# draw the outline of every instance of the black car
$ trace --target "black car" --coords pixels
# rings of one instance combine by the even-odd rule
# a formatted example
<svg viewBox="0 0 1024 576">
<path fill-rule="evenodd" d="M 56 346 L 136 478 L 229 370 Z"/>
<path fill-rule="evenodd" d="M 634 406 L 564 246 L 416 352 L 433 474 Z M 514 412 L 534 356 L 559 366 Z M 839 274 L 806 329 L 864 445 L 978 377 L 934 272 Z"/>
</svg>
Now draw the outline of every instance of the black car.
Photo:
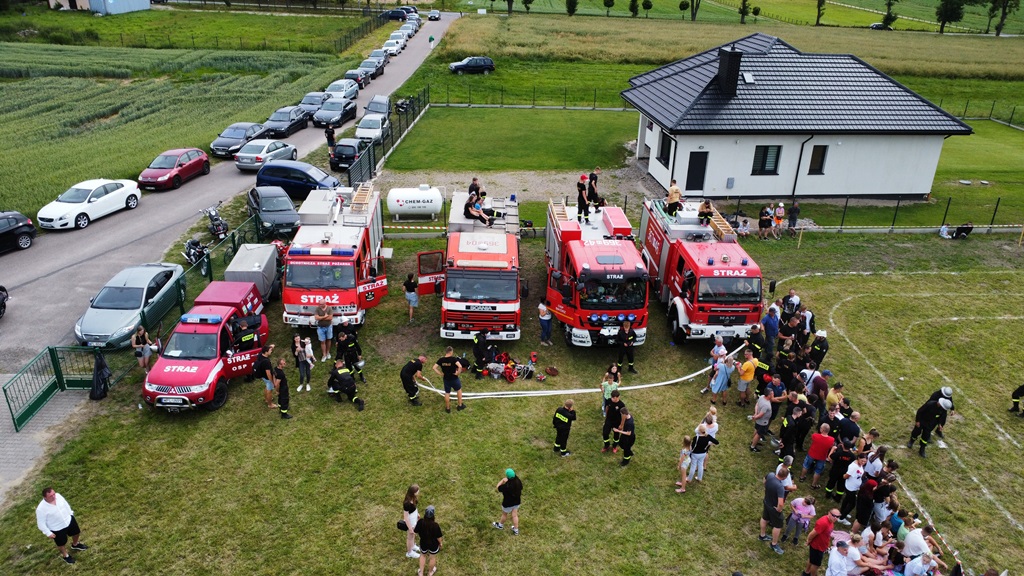
<svg viewBox="0 0 1024 576">
<path fill-rule="evenodd" d="M 893 29 L 889 26 L 882 23 L 873 23 L 868 27 L 873 30 L 892 31 Z"/>
<path fill-rule="evenodd" d="M 394 9 L 384 12 L 383 14 L 388 20 L 392 20 L 405 21 L 409 12 L 399 9 Z"/>
<path fill-rule="evenodd" d="M 449 64 L 449 70 L 454 73 L 461 75 L 467 73 L 477 73 L 488 74 L 495 71 L 495 66 L 493 60 L 488 57 L 478 57 L 468 57 L 461 61 Z"/>
<path fill-rule="evenodd" d="M 360 89 L 365 88 L 370 82 L 370 78 L 368 74 L 359 69 L 353 69 L 346 72 L 344 76 L 345 79 L 350 79 L 356 82 Z"/>
<path fill-rule="evenodd" d="M 383 60 L 368 58 L 359 65 L 359 70 L 368 75 L 371 79 L 376 78 L 382 75 L 384 71 L 384 64 Z"/>
<path fill-rule="evenodd" d="M 295 231 L 301 223 L 296 208 L 285 190 L 278 186 L 258 186 L 251 189 L 247 195 L 247 209 L 250 216 L 257 215 L 264 234 L 287 234 Z"/>
<path fill-rule="evenodd" d="M 0 252 L 17 248 L 21 250 L 29 248 L 36 236 L 37 231 L 31 219 L 18 212 L 10 211 L 2 211 L 0 215 Z"/>
<path fill-rule="evenodd" d="M 402 6 L 399 8 L 403 10 L 408 14 L 418 14 L 418 9 L 414 6 L 408 5 L 404 5 L 406 6 Z"/>
<path fill-rule="evenodd" d="M 266 137 L 267 133 L 266 127 L 262 124 L 247 122 L 239 122 L 229 126 L 211 143 L 210 147 L 211 155 L 219 157 L 231 158 L 242 146 L 251 140 Z"/>
<path fill-rule="evenodd" d="M 325 127 L 329 125 L 335 127 L 339 127 L 344 124 L 347 120 L 356 118 L 357 112 L 357 107 L 354 101 L 343 98 L 333 98 L 324 103 L 323 107 L 314 114 L 312 118 L 313 125 L 316 127 Z"/>
<path fill-rule="evenodd" d="M 298 106 L 286 106 L 273 113 L 265 124 L 268 137 L 285 137 L 289 136 L 296 131 L 307 127 L 309 119 L 305 110 Z"/>
<path fill-rule="evenodd" d="M 370 141 L 351 138 L 337 140 L 334 150 L 331 151 L 330 158 L 330 166 L 332 170 L 346 170 L 366 151 L 370 144 Z"/>
<path fill-rule="evenodd" d="M 441 15 L 440 11 L 436 10 L 431 10 L 428 15 L 428 20 L 431 21 L 440 21 L 441 17 Z"/>
<path fill-rule="evenodd" d="M 377 49 L 372 51 L 368 57 L 374 59 L 383 60 L 385 66 L 390 63 L 390 54 L 386 50 L 382 49 Z"/>
<path fill-rule="evenodd" d="M 310 92 L 305 95 L 298 105 L 301 108 L 306 112 L 307 116 L 311 118 L 330 97 L 330 95 L 324 92 Z"/>
</svg>

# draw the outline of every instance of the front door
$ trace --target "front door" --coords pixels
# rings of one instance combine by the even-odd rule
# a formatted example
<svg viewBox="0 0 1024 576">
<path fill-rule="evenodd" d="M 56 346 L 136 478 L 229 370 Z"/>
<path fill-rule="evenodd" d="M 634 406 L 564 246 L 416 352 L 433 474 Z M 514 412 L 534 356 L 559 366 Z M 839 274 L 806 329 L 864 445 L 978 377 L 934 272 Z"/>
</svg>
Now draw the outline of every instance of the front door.
<svg viewBox="0 0 1024 576">
<path fill-rule="evenodd" d="M 388 284 L 384 266 L 385 263 L 383 258 L 378 257 L 368 260 L 369 269 L 367 269 L 368 273 L 364 276 L 360 273 L 357 287 L 359 304 L 361 309 L 367 309 L 372 308 L 379 304 L 388 293 Z"/>
<path fill-rule="evenodd" d="M 418 282 L 417 293 L 420 295 L 427 295 L 437 293 L 436 285 L 440 285 L 440 292 L 444 291 L 445 276 L 444 269 L 444 252 L 440 251 L 433 251 L 429 252 L 418 253 L 417 257 L 418 271 Z"/>
<path fill-rule="evenodd" d="M 705 177 L 708 157 L 708 152 L 690 152 L 685 187 L 685 191 L 700 191 L 704 190 Z"/>
</svg>

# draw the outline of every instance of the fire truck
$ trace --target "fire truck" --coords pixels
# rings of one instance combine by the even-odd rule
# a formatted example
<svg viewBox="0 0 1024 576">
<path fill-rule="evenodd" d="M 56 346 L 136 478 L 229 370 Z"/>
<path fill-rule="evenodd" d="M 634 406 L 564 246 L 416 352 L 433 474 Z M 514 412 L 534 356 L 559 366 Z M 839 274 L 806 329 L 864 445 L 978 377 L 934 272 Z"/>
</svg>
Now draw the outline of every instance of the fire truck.
<svg viewBox="0 0 1024 576">
<path fill-rule="evenodd" d="M 369 183 L 362 183 L 358 189 L 342 188 L 311 193 L 299 211 L 302 224 L 285 253 L 282 298 L 284 305 L 283 321 L 295 327 L 313 325 L 315 310 L 321 302 L 326 302 L 333 311 L 333 322 L 336 326 L 345 320 L 357 325 L 364 322 L 366 310 L 377 306 L 388 293 L 388 283 L 385 275 L 384 260 L 391 257 L 391 249 L 382 247 L 383 232 L 380 196 Z"/>
<path fill-rule="evenodd" d="M 146 404 L 172 412 L 203 407 L 210 411 L 220 409 L 227 401 L 229 381 L 235 377 L 251 375 L 263 344 L 268 341 L 269 331 L 267 318 L 263 313 L 263 302 L 254 283 L 214 281 L 196 298 L 193 308 L 182 316 L 144 382 L 143 397 Z M 248 337 L 244 338 L 240 326 L 242 320 L 246 320 Z"/>
<path fill-rule="evenodd" d="M 546 256 L 548 269 L 546 294 L 551 312 L 562 323 L 566 342 L 578 346 L 613 346 L 621 324 L 628 319 L 637 335 L 635 345 L 644 344 L 648 319 L 648 271 L 634 242 L 631 224 L 621 208 L 608 206 L 592 216 L 591 224 L 579 223 L 576 218 L 576 207 L 559 200 L 550 200 L 548 210 L 546 233 Z"/>
<path fill-rule="evenodd" d="M 485 207 L 501 214 L 490 228 L 479 220 L 466 218 L 462 209 L 468 200 L 468 192 L 452 194 L 446 250 L 418 253 L 418 293 L 422 295 L 436 293 L 442 295 L 440 336 L 452 339 L 472 339 L 479 331 L 487 329 L 491 340 L 516 340 L 520 338 L 521 303 L 520 296 L 526 297 L 528 292 L 525 282 L 520 280 L 518 205 L 514 201 L 489 198 Z"/>
<path fill-rule="evenodd" d="M 731 225 L 715 209 L 709 226 L 701 226 L 698 219 L 699 202 L 685 202 L 673 217 L 665 213 L 664 200 L 649 200 L 644 203 L 640 229 L 643 258 L 651 272 L 651 288 L 659 300 L 667 304 L 669 325 L 673 340 L 680 344 L 687 340 L 706 340 L 719 335 L 726 339 L 747 337 L 753 324 L 759 322 L 763 312 L 762 279 L 759 267 L 738 243 Z"/>
</svg>

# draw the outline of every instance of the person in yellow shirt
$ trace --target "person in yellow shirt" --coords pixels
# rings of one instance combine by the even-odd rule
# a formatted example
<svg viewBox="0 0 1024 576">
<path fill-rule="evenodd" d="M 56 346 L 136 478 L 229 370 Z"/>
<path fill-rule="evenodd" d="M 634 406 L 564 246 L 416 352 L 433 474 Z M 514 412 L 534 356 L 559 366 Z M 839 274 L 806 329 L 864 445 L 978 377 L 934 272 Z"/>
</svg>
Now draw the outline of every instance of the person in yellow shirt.
<svg viewBox="0 0 1024 576">
<path fill-rule="evenodd" d="M 840 404 L 844 396 L 842 392 L 843 384 L 840 382 L 836 382 L 832 387 L 827 396 L 826 401 L 826 409 L 831 412 L 836 406 Z"/>
<path fill-rule="evenodd" d="M 739 373 L 739 380 L 737 386 L 739 394 L 739 406 L 745 406 L 749 404 L 748 397 L 748 389 L 753 382 L 755 377 L 755 372 L 757 365 L 757 361 L 755 357 L 753 348 L 749 347 L 744 349 L 744 363 L 736 362 Z"/>
<path fill-rule="evenodd" d="M 675 216 L 676 213 L 681 206 L 682 194 L 676 183 L 676 180 L 673 179 L 669 188 L 666 199 L 665 213 L 670 216 Z"/>
</svg>

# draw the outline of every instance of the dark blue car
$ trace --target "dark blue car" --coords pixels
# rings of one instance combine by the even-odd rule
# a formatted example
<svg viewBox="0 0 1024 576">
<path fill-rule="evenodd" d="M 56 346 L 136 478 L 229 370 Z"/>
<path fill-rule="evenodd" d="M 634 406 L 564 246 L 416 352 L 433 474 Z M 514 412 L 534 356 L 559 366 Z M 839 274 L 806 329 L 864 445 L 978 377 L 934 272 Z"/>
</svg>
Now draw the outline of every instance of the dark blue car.
<svg viewBox="0 0 1024 576">
<path fill-rule="evenodd" d="M 257 174 L 256 186 L 278 186 L 284 189 L 288 196 L 293 199 L 304 200 L 311 190 L 336 188 L 341 185 L 338 179 L 317 167 L 304 162 L 288 160 L 276 160 L 264 165 Z"/>
</svg>

